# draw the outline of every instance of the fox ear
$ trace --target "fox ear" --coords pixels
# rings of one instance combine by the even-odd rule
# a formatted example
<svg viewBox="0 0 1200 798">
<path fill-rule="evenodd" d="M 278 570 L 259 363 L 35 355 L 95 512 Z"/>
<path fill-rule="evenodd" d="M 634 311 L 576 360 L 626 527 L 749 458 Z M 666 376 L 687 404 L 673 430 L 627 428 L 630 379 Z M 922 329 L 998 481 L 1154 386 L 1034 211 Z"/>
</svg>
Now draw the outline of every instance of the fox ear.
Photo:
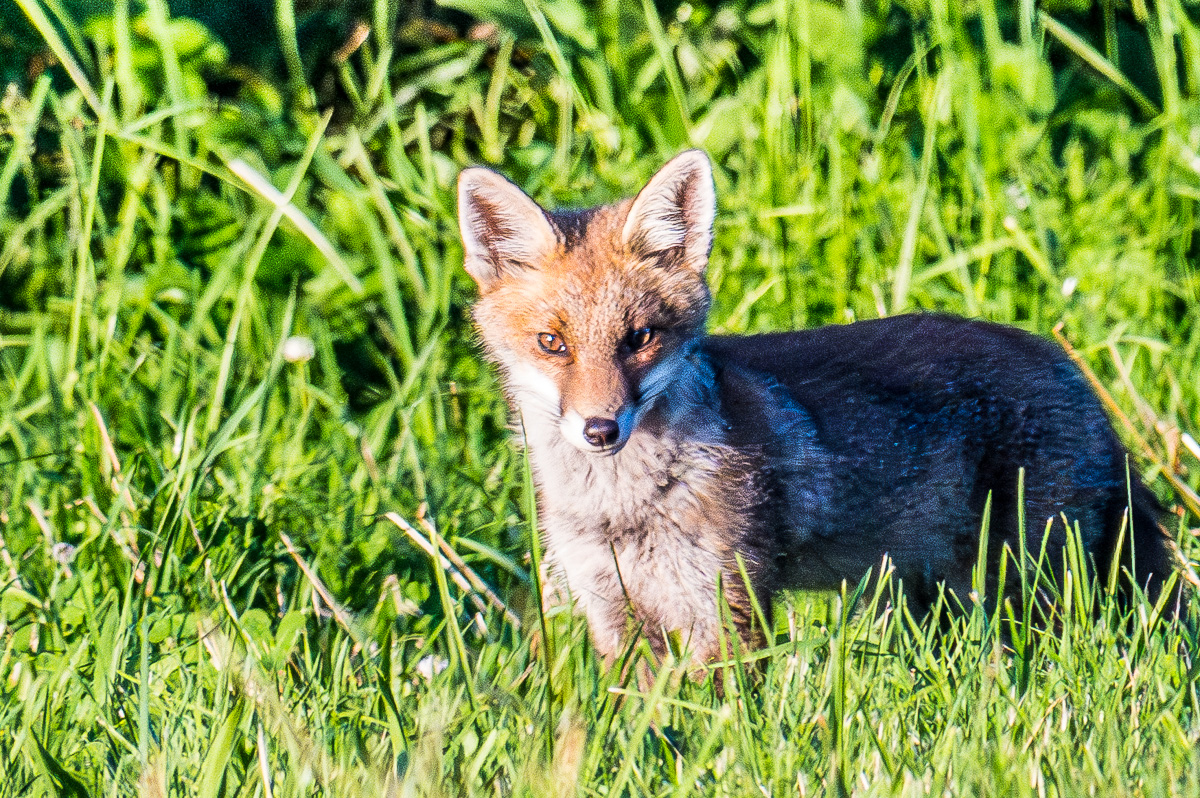
<svg viewBox="0 0 1200 798">
<path fill-rule="evenodd" d="M 631 206 L 622 232 L 623 242 L 637 253 L 651 254 L 672 250 L 681 250 L 683 263 L 698 272 L 704 272 L 712 242 L 716 203 L 709 157 L 699 150 L 689 150 L 677 156 L 662 167 L 636 197 Z"/>
<path fill-rule="evenodd" d="M 506 271 L 535 263 L 555 249 L 557 238 L 554 226 L 541 207 L 516 186 L 500 175 L 485 168 L 474 167 L 462 170 L 458 179 L 458 207 L 460 230 L 465 252 L 465 268 L 483 291 L 487 291 Z"/>
</svg>

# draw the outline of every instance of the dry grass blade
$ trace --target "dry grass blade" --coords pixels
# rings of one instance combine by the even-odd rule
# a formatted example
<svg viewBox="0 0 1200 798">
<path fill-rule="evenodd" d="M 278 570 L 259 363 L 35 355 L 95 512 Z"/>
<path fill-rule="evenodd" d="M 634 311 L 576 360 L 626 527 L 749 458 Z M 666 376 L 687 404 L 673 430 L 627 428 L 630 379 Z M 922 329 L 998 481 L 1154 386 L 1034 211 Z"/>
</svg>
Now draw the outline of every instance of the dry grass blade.
<svg viewBox="0 0 1200 798">
<path fill-rule="evenodd" d="M 1150 444 L 1120 407 L 1106 387 L 1062 333 L 1062 323 L 1054 326 L 1053 333 L 1060 344 L 1069 356 L 1082 371 L 1111 414 L 1118 419 L 1132 439 L 1136 442 L 1144 457 L 1158 469 L 1194 515 L 1200 516 L 1200 497 L 1188 485 L 1178 478 L 1173 469 Z"/>
<path fill-rule="evenodd" d="M 280 532 L 279 537 L 285 548 L 307 579 L 310 585 L 330 610 L 338 624 L 355 642 L 362 649 L 363 641 L 353 622 L 350 615 L 333 596 L 316 573 L 299 554 L 289 536 L 285 532 Z"/>
<path fill-rule="evenodd" d="M 463 593 L 468 596 L 481 612 L 485 612 L 488 603 L 501 612 L 509 623 L 516 629 L 520 629 L 520 620 L 507 606 L 457 554 L 436 531 L 431 529 L 429 539 L 397 513 L 389 512 L 383 515 L 400 529 L 440 567 L 447 573 Z M 417 517 L 422 526 L 431 524 L 423 514 Z M 435 537 L 440 545 L 436 551 L 431 541 Z M 488 600 L 486 605 L 482 599 Z"/>
</svg>

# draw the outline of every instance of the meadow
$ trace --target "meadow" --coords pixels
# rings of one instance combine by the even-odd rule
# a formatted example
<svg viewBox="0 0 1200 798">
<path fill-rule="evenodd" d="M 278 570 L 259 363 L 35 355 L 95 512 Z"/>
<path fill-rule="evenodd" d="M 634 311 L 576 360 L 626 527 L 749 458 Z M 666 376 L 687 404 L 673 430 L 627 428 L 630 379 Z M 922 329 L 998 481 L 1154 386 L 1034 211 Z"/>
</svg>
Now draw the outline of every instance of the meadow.
<svg viewBox="0 0 1200 798">
<path fill-rule="evenodd" d="M 1078 551 L 1046 552 L 1072 570 L 1049 619 L 973 594 L 959 613 L 915 619 L 888 575 L 829 594 L 794 594 L 778 607 L 774 645 L 730 660 L 699 685 L 666 662 L 645 682 L 598 664 L 580 619 L 539 609 L 536 500 L 494 376 L 481 361 L 467 314 L 475 289 L 461 268 L 453 183 L 463 165 L 492 165 L 547 206 L 586 206 L 629 195 L 677 151 L 700 146 L 713 158 L 720 207 L 710 274 L 715 332 L 780 330 L 932 309 L 1008 323 L 1064 342 L 1093 376 L 1140 473 L 1168 508 L 1168 528 L 1192 563 L 1200 548 L 1200 5 L 1192 0 L 1019 0 L 738 0 L 722 3 L 449 0 L 422 10 L 396 2 L 272 4 L 239 35 L 269 43 L 252 64 L 209 28 L 155 0 L 101 4 L 6 0 L 0 14 L 0 522 L 0 796 L 371 796 L 1200 795 L 1200 601 L 1191 593 L 1178 620 L 1144 600 L 1125 607 L 1110 597 L 1119 573 L 1088 575 Z"/>
</svg>

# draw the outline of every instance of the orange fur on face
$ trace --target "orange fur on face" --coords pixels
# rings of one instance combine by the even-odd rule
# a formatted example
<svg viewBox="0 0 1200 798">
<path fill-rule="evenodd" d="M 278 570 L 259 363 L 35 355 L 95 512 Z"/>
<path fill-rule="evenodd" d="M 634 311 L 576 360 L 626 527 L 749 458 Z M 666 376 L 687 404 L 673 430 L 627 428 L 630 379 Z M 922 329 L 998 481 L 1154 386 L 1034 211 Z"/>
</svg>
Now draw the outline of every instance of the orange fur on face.
<svg viewBox="0 0 1200 798">
<path fill-rule="evenodd" d="M 710 299 L 702 272 L 685 263 L 679 249 L 643 255 L 620 239 L 632 201 L 628 201 L 579 214 L 549 215 L 557 236 L 554 247 L 522 265 L 509 264 L 503 277 L 488 284 L 473 312 L 484 343 L 493 354 L 516 355 L 545 375 L 558 389 L 559 414 L 573 411 L 583 417 L 616 416 L 641 399 L 643 381 L 650 370 L 703 330 Z M 654 330 L 649 344 L 632 352 L 627 340 L 632 332 L 645 328 Z M 539 334 L 554 334 L 565 346 L 565 353 L 550 353 L 541 348 Z M 509 358 L 495 358 L 503 365 Z"/>
</svg>

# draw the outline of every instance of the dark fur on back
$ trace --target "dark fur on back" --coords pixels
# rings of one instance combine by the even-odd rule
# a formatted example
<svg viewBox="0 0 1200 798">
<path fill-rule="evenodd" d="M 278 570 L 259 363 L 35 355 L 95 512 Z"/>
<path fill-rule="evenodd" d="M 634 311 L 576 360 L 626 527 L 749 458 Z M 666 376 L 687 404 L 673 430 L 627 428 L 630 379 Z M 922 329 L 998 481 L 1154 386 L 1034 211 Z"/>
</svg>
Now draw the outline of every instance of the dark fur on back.
<svg viewBox="0 0 1200 798">
<path fill-rule="evenodd" d="M 1097 398 L 1078 369 L 1056 345 L 1014 328 L 940 315 L 910 315 L 802 331 L 743 337 L 711 337 L 700 343 L 719 375 L 753 372 L 776 383 L 810 419 L 814 454 L 825 464 L 803 519 L 790 519 L 809 534 L 781 549 L 787 558 L 776 566 L 780 586 L 833 589 L 845 574 L 863 573 L 888 551 L 911 598 L 928 603 L 941 581 L 966 599 L 986 502 L 991 494 L 989 557 L 993 573 L 1004 543 L 1018 551 L 1018 481 L 1023 467 L 1027 548 L 1036 555 L 1048 519 L 1054 518 L 1047 547 L 1049 563 L 1057 571 L 1066 537 L 1061 515 L 1079 523 L 1085 547 L 1106 575 L 1132 489 L 1132 535 L 1138 581 L 1156 591 L 1173 569 L 1170 548 L 1157 520 L 1161 512 L 1153 495 L 1138 479 Z M 752 428 L 731 435 L 754 436 Z M 725 403 L 738 400 L 726 389 Z"/>
</svg>

